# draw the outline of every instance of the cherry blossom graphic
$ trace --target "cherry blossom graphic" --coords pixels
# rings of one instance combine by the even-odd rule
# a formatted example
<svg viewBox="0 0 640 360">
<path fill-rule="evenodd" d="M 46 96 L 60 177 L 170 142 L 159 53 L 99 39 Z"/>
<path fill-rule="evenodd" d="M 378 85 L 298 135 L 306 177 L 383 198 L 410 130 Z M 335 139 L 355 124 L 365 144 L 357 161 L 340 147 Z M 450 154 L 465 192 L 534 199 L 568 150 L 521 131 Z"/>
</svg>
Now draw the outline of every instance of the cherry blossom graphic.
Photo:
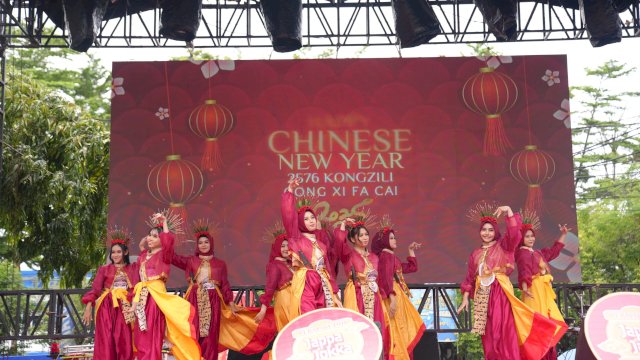
<svg viewBox="0 0 640 360">
<path fill-rule="evenodd" d="M 169 117 L 169 109 L 167 108 L 159 107 L 157 112 L 154 114 L 161 120 L 168 119 Z"/>
<path fill-rule="evenodd" d="M 561 109 L 557 110 L 553 115 L 556 119 L 564 122 L 564 124 L 567 128 L 571 128 L 570 111 L 570 104 L 568 99 L 563 99 L 561 103 Z"/>
<path fill-rule="evenodd" d="M 559 72 L 560 71 L 555 71 L 549 70 L 547 69 L 541 79 L 546 82 L 549 87 L 560 83 Z"/>
<path fill-rule="evenodd" d="M 512 57 L 508 56 L 478 56 L 477 59 L 486 63 L 488 67 L 490 67 L 494 69 L 498 68 L 501 64 L 505 64 L 512 63 Z"/>
<path fill-rule="evenodd" d="M 125 89 L 123 88 L 124 78 L 120 77 L 115 77 L 117 78 L 113 78 L 112 82 L 111 91 L 111 98 L 113 99 L 115 96 L 120 95 L 124 95 L 125 93 Z"/>
<path fill-rule="evenodd" d="M 214 60 L 210 60 L 205 62 L 201 61 L 189 60 L 194 64 L 198 65 L 203 64 L 200 66 L 203 75 L 206 80 L 216 75 L 220 70 L 227 71 L 231 71 L 235 70 L 235 62 L 232 60 L 220 60 L 216 61 Z"/>
</svg>

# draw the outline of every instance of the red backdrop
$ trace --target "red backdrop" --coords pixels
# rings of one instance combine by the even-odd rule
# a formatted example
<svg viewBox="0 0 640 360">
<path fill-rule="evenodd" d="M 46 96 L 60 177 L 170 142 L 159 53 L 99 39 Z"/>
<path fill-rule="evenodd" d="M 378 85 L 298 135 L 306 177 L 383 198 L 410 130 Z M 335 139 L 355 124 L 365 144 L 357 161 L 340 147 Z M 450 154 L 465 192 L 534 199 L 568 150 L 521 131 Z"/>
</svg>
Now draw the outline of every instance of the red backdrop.
<svg viewBox="0 0 640 360">
<path fill-rule="evenodd" d="M 465 272 L 468 254 L 480 243 L 477 226 L 466 219 L 466 210 L 480 200 L 494 200 L 517 209 L 524 206 L 528 188 L 510 171 L 510 159 L 527 145 L 535 145 L 553 160 L 556 172 L 546 168 L 542 188 L 542 230 L 538 232 L 538 246 L 549 246 L 557 238 L 557 223 L 576 224 L 571 137 L 568 121 L 563 121 L 568 90 L 565 56 L 531 56 L 507 58 L 452 58 L 178 62 L 125 62 L 113 64 L 113 82 L 109 224 L 129 227 L 136 241 L 146 233 L 145 217 L 170 205 L 167 201 L 184 202 L 189 219 L 206 217 L 221 225 L 215 238 L 215 253 L 227 262 L 232 285 L 263 284 L 269 245 L 262 241 L 264 230 L 278 220 L 280 196 L 290 174 L 297 174 L 305 180 L 301 190 L 320 196 L 324 216 L 334 221 L 359 204 L 367 204 L 375 215 L 390 214 L 399 238 L 399 254 L 403 257 L 411 240 L 425 244 L 418 252 L 419 273 L 407 276 L 409 282 L 460 282 Z M 483 155 L 483 143 L 488 120 L 465 105 L 462 87 L 488 63 L 504 78 L 512 78 L 518 93 L 507 87 L 488 89 L 484 96 L 508 97 L 513 106 L 501 114 L 506 137 L 513 146 L 501 155 Z M 189 128 L 189 115 L 208 99 L 227 108 L 235 121 L 233 129 L 218 139 L 223 164 L 219 171 L 199 170 L 207 141 Z M 148 187 L 149 174 L 172 153 L 191 163 L 162 174 L 154 170 L 155 181 L 161 181 L 161 193 Z M 558 281 L 566 281 L 568 268 L 579 277 L 579 264 L 564 265 L 553 273 Z M 180 243 L 177 252 L 193 253 L 194 243 L 189 241 Z M 221 125 L 229 113 L 218 110 L 218 119 L 208 126 Z M 179 285 L 180 271 L 173 269 L 172 285 Z"/>
</svg>

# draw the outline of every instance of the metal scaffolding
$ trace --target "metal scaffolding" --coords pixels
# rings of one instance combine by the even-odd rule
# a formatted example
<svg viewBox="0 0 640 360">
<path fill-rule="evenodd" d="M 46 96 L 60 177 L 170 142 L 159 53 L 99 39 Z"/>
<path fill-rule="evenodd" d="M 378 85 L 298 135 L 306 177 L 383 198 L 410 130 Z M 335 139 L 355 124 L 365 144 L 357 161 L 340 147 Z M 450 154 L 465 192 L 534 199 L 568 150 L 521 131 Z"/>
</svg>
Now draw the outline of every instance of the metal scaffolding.
<svg viewBox="0 0 640 360">
<path fill-rule="evenodd" d="M 394 20 L 390 1 L 374 0 L 303 0 L 303 46 L 325 46 L 330 47 L 355 46 L 395 45 L 397 41 L 394 32 Z M 197 48 L 226 47 L 270 47 L 271 43 L 264 25 L 264 19 L 257 0 L 203 0 L 202 21 L 193 46 Z M 524 0 L 518 3 L 518 41 L 576 40 L 589 38 L 579 10 L 555 5 L 561 2 L 557 0 L 538 1 Z M 54 25 L 52 20 L 37 6 L 38 0 L 0 0 L 2 13 L 6 16 L 2 23 L 8 47 L 59 47 L 68 45 L 66 31 Z M 158 8 L 104 21 L 94 47 L 140 48 L 151 47 L 184 47 L 185 43 L 162 38 L 159 34 L 161 9 Z M 427 0 L 433 8 L 441 25 L 442 34 L 431 40 L 429 44 L 471 43 L 496 41 L 494 37 L 489 33 L 482 17 L 472 0 Z M 639 21 L 639 7 L 637 3 L 620 15 L 623 25 L 623 37 L 633 37 L 638 35 Z"/>
</svg>

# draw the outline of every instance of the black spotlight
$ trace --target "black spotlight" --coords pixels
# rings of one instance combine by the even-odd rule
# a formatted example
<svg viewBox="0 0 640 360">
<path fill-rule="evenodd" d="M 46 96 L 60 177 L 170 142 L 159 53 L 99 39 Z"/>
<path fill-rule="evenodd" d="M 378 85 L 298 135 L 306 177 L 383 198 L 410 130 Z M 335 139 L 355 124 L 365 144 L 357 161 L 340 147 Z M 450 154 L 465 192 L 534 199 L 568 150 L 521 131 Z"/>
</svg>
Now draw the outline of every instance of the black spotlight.
<svg viewBox="0 0 640 360">
<path fill-rule="evenodd" d="M 288 52 L 297 50 L 302 47 L 301 22 L 302 8 L 302 4 L 301 0 L 261 0 L 260 5 L 265 21 L 267 30 L 272 42 L 273 49 L 278 52 Z"/>
<path fill-rule="evenodd" d="M 391 0 L 394 12 L 396 33 L 401 48 L 405 48 L 414 47 L 428 42 L 440 33 L 440 25 L 435 13 L 429 4 L 424 0 Z"/>
<path fill-rule="evenodd" d="M 515 41 L 517 37 L 517 0 L 473 0 L 480 11 L 489 30 L 496 38 L 499 41 Z"/>
<path fill-rule="evenodd" d="M 70 48 L 77 51 L 86 52 L 92 45 L 100 31 L 101 24 L 110 0 L 63 0 L 63 4 L 65 25 L 69 33 Z"/>
<path fill-rule="evenodd" d="M 582 17 L 589 35 L 590 42 L 593 47 L 600 47 L 609 44 L 621 41 L 622 35 L 621 21 L 615 8 L 612 1 L 608 0 L 579 0 Z"/>
<path fill-rule="evenodd" d="M 173 40 L 182 41 L 192 41 L 195 37 L 200 24 L 201 16 L 202 0 L 167 0 L 161 3 L 162 10 L 161 19 L 160 34 L 165 37 Z"/>
</svg>

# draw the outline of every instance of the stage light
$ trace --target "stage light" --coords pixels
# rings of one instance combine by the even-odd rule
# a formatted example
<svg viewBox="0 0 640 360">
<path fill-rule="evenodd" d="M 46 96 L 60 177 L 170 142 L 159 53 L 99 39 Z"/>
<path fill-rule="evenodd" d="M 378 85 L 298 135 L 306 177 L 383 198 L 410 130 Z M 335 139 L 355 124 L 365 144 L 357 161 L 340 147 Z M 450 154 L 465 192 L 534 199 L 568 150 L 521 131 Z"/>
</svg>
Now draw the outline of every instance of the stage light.
<svg viewBox="0 0 640 360">
<path fill-rule="evenodd" d="M 260 5 L 265 21 L 267 30 L 272 42 L 273 49 L 278 52 L 287 52 L 294 51 L 302 47 L 301 25 L 302 5 L 301 0 L 261 0 Z"/>
<path fill-rule="evenodd" d="M 86 52 L 92 45 L 100 31 L 101 24 L 110 0 L 77 1 L 69 0 L 64 0 L 63 4 L 65 24 L 69 34 L 70 48 L 77 51 Z"/>
<path fill-rule="evenodd" d="M 200 24 L 201 16 L 202 0 L 169 0 L 161 3 L 162 8 L 160 34 L 165 37 L 173 40 L 182 41 L 192 41 L 195 37 Z"/>
<path fill-rule="evenodd" d="M 481 13 L 488 28 L 498 41 L 515 41 L 517 37 L 517 0 L 474 0 L 474 2 Z"/>
<path fill-rule="evenodd" d="M 435 13 L 429 4 L 424 0 L 392 0 L 393 11 L 395 19 L 395 24 L 396 34 L 401 48 L 414 47 L 428 42 L 440 33 L 440 25 Z"/>
<path fill-rule="evenodd" d="M 579 0 L 582 18 L 589 35 L 590 42 L 593 47 L 598 47 L 613 43 L 620 42 L 622 37 L 621 21 L 615 8 L 611 0 Z"/>
</svg>

